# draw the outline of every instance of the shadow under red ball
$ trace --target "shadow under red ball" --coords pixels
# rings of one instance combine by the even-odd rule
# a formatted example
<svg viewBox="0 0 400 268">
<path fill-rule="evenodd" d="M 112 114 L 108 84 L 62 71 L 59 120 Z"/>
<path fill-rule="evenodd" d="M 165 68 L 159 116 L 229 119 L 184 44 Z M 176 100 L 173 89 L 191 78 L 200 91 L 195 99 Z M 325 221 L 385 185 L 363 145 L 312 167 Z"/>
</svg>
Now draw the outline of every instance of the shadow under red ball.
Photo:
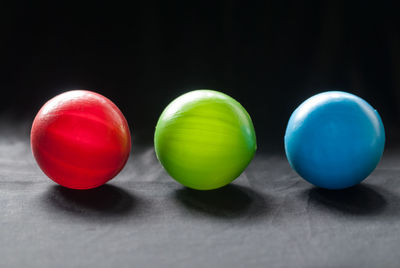
<svg viewBox="0 0 400 268">
<path fill-rule="evenodd" d="M 116 105 L 102 95 L 93 92 L 82 90 L 75 90 L 58 95 L 46 103 L 40 110 L 34 120 L 31 132 L 31 146 L 35 158 L 43 172 L 60 185 L 70 188 L 79 189 L 88 189 L 102 185 L 118 174 L 128 159 L 131 147 L 131 138 L 128 125 L 125 118 Z"/>
</svg>

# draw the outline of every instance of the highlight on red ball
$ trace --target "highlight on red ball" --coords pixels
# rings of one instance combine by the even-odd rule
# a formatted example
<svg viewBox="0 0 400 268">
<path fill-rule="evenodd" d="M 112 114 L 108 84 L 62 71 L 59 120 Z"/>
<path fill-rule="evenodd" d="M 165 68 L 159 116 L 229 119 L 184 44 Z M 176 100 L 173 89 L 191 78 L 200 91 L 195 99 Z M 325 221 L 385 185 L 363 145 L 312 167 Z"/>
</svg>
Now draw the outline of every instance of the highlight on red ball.
<svg viewBox="0 0 400 268">
<path fill-rule="evenodd" d="M 113 178 L 122 170 L 128 159 L 131 148 L 131 137 L 128 124 L 123 114 L 114 103 L 105 97 L 97 93 L 85 90 L 73 90 L 61 94 L 51 99 L 40 109 L 33 122 L 31 133 L 31 148 L 34 156 L 39 166 L 46 175 L 54 181 L 62 186 L 74 189 L 88 189 L 100 186 Z"/>
</svg>

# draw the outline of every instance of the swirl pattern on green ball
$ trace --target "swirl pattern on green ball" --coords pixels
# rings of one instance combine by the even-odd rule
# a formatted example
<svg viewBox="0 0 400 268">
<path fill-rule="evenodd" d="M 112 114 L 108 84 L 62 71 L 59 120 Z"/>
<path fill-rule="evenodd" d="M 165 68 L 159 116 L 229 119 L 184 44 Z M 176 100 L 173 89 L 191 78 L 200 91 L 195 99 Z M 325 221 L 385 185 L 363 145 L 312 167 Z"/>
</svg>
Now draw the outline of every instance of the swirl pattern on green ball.
<svg viewBox="0 0 400 268">
<path fill-rule="evenodd" d="M 254 127 L 249 115 L 240 103 L 223 93 L 211 90 L 195 90 L 178 97 L 167 106 L 159 118 L 155 131 L 154 142 L 157 157 L 169 175 L 182 184 L 190 188 L 201 190 L 207 190 L 219 188 L 233 181 L 242 173 L 253 158 L 257 147 Z"/>
</svg>

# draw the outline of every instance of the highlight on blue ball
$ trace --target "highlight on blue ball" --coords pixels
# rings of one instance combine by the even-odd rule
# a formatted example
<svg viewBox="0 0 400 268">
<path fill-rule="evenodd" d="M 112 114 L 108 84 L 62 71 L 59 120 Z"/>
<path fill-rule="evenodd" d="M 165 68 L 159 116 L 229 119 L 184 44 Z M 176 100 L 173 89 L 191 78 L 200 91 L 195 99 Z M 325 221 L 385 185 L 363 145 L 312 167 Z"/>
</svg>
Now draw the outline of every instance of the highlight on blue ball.
<svg viewBox="0 0 400 268">
<path fill-rule="evenodd" d="M 284 140 L 286 155 L 291 167 L 303 178 L 316 186 L 328 189 L 343 189 L 357 184 L 369 176 L 378 164 L 384 151 L 385 133 L 382 121 L 377 111 L 362 98 L 349 93 L 338 91 L 328 91 L 313 96 L 305 101 L 292 113 L 287 126 Z"/>
</svg>

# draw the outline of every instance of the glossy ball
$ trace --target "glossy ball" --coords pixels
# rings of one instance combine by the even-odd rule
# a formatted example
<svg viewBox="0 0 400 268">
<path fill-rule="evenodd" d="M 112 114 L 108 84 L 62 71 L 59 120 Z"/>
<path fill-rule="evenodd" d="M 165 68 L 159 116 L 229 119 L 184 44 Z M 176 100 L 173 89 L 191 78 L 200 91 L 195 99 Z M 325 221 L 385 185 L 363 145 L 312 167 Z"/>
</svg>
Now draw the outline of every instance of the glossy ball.
<svg viewBox="0 0 400 268">
<path fill-rule="evenodd" d="M 250 117 L 246 111 L 239 103 L 229 96 L 219 92 L 210 90 L 196 90 L 180 96 L 168 105 L 159 118 L 156 128 L 154 140 L 156 153 L 159 160 L 171 177 L 187 187 L 200 190 L 216 189 L 229 183 L 240 175 L 253 158 L 256 150 L 256 140 L 254 128 Z"/>
<path fill-rule="evenodd" d="M 383 153 L 385 140 L 385 133 L 383 124 L 377 111 L 362 99 L 352 94 L 338 91 L 331 91 L 315 95 L 304 102 L 293 112 L 288 123 L 285 136 L 285 148 L 287 157 L 292 168 L 302 177 L 309 182 L 320 187 L 330 189 L 343 189 L 359 183 L 367 177 L 375 168 L 379 162 Z"/>
<path fill-rule="evenodd" d="M 48 101 L 40 110 L 34 120 L 31 131 L 31 147 L 36 161 L 45 174 L 58 184 L 72 189 L 87 189 L 97 187 L 105 183 L 118 174 L 125 164 L 129 156 L 131 145 L 131 138 L 127 121 L 116 105 L 102 95 L 93 92 L 82 90 L 74 90 L 59 95 Z"/>
</svg>

